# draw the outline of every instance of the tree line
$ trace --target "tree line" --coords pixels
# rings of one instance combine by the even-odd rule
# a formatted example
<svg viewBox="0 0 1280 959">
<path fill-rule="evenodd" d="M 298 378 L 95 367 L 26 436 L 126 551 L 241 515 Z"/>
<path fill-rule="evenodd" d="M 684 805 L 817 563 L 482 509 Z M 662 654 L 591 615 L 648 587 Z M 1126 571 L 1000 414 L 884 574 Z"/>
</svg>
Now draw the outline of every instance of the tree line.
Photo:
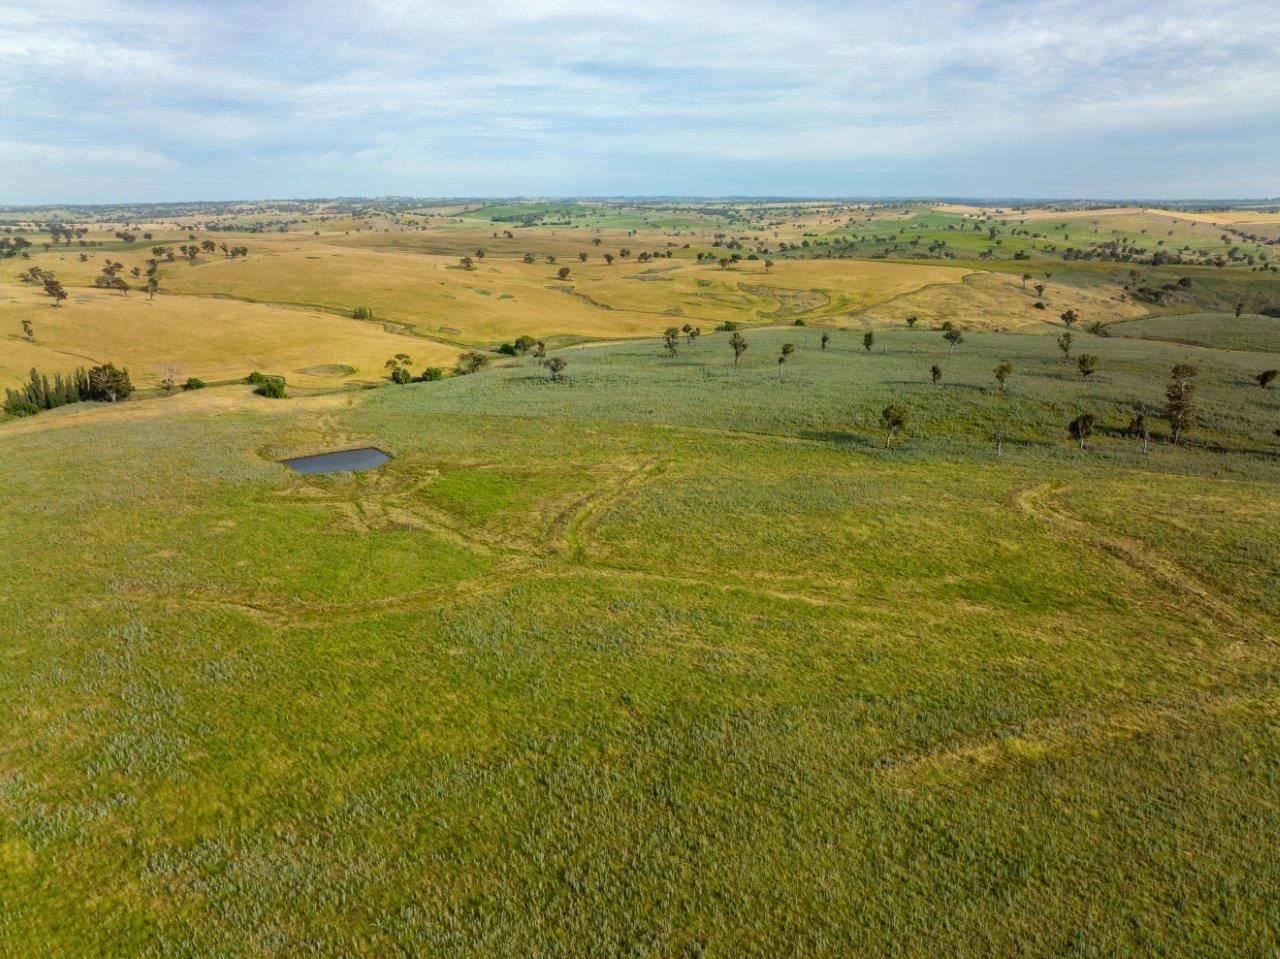
<svg viewBox="0 0 1280 959">
<path fill-rule="evenodd" d="M 32 367 L 27 382 L 17 390 L 6 389 L 3 409 L 6 414 L 17 416 L 33 415 L 41 411 L 84 401 L 113 402 L 125 399 L 134 391 L 128 370 L 115 367 L 111 362 L 87 369 L 79 367 L 69 376 L 56 372 L 52 379 Z"/>
</svg>

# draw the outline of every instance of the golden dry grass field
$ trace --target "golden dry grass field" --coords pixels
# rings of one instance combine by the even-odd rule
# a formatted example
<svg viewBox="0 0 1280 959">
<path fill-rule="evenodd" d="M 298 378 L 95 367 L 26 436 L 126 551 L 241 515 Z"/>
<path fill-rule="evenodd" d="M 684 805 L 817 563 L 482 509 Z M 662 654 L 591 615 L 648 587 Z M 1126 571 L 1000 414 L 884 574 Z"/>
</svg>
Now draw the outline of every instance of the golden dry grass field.
<svg viewBox="0 0 1280 959">
<path fill-rule="evenodd" d="M 152 245 L 175 246 L 157 230 L 153 241 L 128 249 L 53 250 L 0 263 L 0 376 L 13 383 L 33 366 L 53 370 L 85 362 L 110 360 L 130 367 L 145 384 L 161 366 L 176 362 L 186 374 L 208 379 L 238 377 L 257 367 L 307 387 L 370 380 L 394 353 L 408 353 L 416 365 L 449 365 L 461 347 L 494 345 L 522 334 L 561 342 L 652 335 L 671 325 L 764 324 L 805 320 L 847 323 L 860 310 L 922 288 L 958 284 L 969 271 L 950 267 L 858 261 L 781 263 L 767 272 L 762 261 L 743 262 L 728 270 L 687 259 L 619 259 L 607 266 L 588 232 L 552 238 L 552 243 L 589 253 L 586 264 L 569 255 L 527 263 L 515 255 L 476 257 L 472 270 L 461 267 L 459 257 L 407 252 L 415 242 L 438 243 L 438 233 L 371 233 L 318 237 L 294 233 L 249 238 L 250 256 L 235 259 L 216 254 L 160 263 L 161 292 L 152 301 L 139 289 L 126 295 L 92 287 L 105 262 L 123 263 L 126 278 L 134 268 L 145 270 Z M 71 295 L 57 310 L 35 287 L 18 284 L 18 275 L 33 265 L 54 273 Z M 301 373 L 325 365 L 354 367 L 348 376 Z M 378 323 L 351 320 L 355 307 L 368 307 Z M 20 336 L 23 319 L 36 325 L 35 343 Z M 571 270 L 567 280 L 556 275 L 562 265 Z M 633 242 L 637 253 L 655 246 Z M 525 246 L 547 247 L 541 238 Z"/>
<path fill-rule="evenodd" d="M 143 292 L 124 294 L 99 290 L 73 290 L 64 307 L 51 308 L 48 299 L 29 288 L 3 284 L 0 288 L 0 314 L 4 335 L 0 340 L 0 378 L 6 384 L 17 384 L 33 366 L 43 371 L 63 371 L 110 361 L 129 368 L 138 387 L 158 384 L 162 367 L 173 363 L 183 374 L 211 381 L 239 378 L 254 370 L 283 376 L 292 384 L 311 388 L 373 381 L 383 376 L 385 359 L 403 351 L 419 365 L 451 365 L 457 350 L 429 340 L 390 333 L 378 325 L 314 310 L 294 309 L 205 297 L 159 295 L 151 302 Z M 30 343 L 20 335 L 22 319 L 32 321 L 36 339 Z"/>
</svg>

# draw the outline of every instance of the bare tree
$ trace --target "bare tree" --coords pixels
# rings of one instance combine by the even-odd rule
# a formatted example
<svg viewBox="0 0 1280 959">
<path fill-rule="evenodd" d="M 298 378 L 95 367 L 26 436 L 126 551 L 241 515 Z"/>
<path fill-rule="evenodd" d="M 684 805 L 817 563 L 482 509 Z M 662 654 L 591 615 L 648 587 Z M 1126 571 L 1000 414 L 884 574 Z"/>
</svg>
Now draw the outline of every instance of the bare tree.
<svg viewBox="0 0 1280 959">
<path fill-rule="evenodd" d="M 159 371 L 161 375 L 161 385 L 166 391 L 173 392 L 182 373 L 182 368 L 177 362 L 169 362 L 159 366 Z"/>
</svg>

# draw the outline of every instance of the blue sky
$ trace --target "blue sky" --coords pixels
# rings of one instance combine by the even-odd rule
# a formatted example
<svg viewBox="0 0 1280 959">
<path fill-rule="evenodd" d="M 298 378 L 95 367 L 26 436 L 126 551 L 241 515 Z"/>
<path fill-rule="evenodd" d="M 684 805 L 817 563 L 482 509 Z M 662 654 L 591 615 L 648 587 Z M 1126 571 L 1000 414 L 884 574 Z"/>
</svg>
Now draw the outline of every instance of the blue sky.
<svg viewBox="0 0 1280 959">
<path fill-rule="evenodd" d="M 1031 2 L 957 0 L 880 2 L 692 0 L 470 2 L 234 0 L 0 0 L 0 204 L 368 195 L 883 195 L 1157 197 L 1280 196 L 1280 4 L 1218 0 Z"/>
</svg>

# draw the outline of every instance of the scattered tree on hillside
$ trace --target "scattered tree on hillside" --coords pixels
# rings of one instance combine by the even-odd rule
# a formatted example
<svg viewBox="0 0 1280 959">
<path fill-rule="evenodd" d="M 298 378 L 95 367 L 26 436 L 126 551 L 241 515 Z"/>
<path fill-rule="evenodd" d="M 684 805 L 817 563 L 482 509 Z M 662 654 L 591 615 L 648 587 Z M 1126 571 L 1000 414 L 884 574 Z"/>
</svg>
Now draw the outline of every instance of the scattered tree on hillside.
<svg viewBox="0 0 1280 959">
<path fill-rule="evenodd" d="M 605 261 L 607 266 L 611 266 L 614 261 L 614 257 L 612 253 L 606 252 L 603 257 Z"/>
<path fill-rule="evenodd" d="M 748 344 L 745 338 L 740 332 L 734 331 L 731 336 L 729 342 L 734 354 L 734 364 L 737 368 L 741 355 L 748 349 Z"/>
<path fill-rule="evenodd" d="M 54 307 L 60 307 L 62 301 L 66 299 L 68 295 L 62 285 L 61 282 L 51 275 L 45 274 L 42 279 L 44 293 L 49 296 L 54 300 Z"/>
<path fill-rule="evenodd" d="M 906 322 L 909 328 L 909 329 L 913 329 L 919 319 L 917 315 L 910 315 L 906 318 Z"/>
<path fill-rule="evenodd" d="M 765 258 L 764 263 L 764 267 L 766 274 L 770 271 L 774 265 L 774 261 Z"/>
<path fill-rule="evenodd" d="M 412 375 L 410 367 L 412 361 L 409 355 L 402 353 L 398 353 L 392 358 L 387 360 L 384 366 L 388 369 L 390 378 L 393 383 L 402 385 L 412 382 Z"/>
<path fill-rule="evenodd" d="M 583 263 L 587 262 L 588 256 L 587 252 L 579 252 L 578 256 L 579 262 Z"/>
<path fill-rule="evenodd" d="M 1073 335 L 1068 331 L 1060 335 L 1057 339 L 1057 345 L 1064 355 L 1064 362 L 1069 361 L 1073 342 Z"/>
<path fill-rule="evenodd" d="M 940 366 L 935 364 L 931 368 L 931 379 L 932 383 L 936 384 L 940 382 L 942 378 L 943 372 Z"/>
<path fill-rule="evenodd" d="M 1069 423 L 1068 428 L 1070 435 L 1078 441 L 1080 450 L 1085 449 L 1088 437 L 1093 433 L 1095 420 L 1092 414 L 1080 414 Z"/>
<path fill-rule="evenodd" d="M 953 327 L 944 331 L 943 335 L 949 346 L 947 355 L 951 355 L 954 351 L 955 347 L 963 342 L 963 337 L 962 332 L 958 329 Z"/>
<path fill-rule="evenodd" d="M 1244 302 L 1238 302 L 1235 306 L 1234 310 L 1234 314 L 1236 318 L 1240 317 L 1243 311 L 1244 307 Z"/>
<path fill-rule="evenodd" d="M 1006 391 L 1006 385 L 1013 372 L 1013 368 L 1010 362 L 1002 362 L 994 369 L 994 376 L 1003 395 Z"/>
<path fill-rule="evenodd" d="M 533 357 L 538 360 L 540 366 L 545 362 L 547 354 L 546 346 L 543 341 L 538 341 L 533 350 Z"/>
<path fill-rule="evenodd" d="M 565 358 L 557 356 L 549 359 L 545 365 L 550 372 L 550 377 L 553 382 L 562 382 L 564 377 L 563 374 L 568 362 Z"/>
<path fill-rule="evenodd" d="M 159 288 L 159 283 L 158 276 L 154 273 L 148 276 L 145 288 L 149 295 L 149 300 L 154 300 L 154 297 Z"/>
<path fill-rule="evenodd" d="M 778 365 L 779 380 L 782 378 L 783 367 L 786 362 L 793 353 L 795 349 L 794 344 L 790 343 L 784 343 L 781 348 L 777 361 Z"/>
<path fill-rule="evenodd" d="M 1066 326 L 1071 327 L 1074 323 L 1078 321 L 1079 317 L 1078 313 L 1073 308 L 1061 313 L 1060 318 Z"/>
<path fill-rule="evenodd" d="M 831 339 L 830 332 L 824 331 L 821 335 L 820 341 L 822 350 L 825 351 Z"/>
<path fill-rule="evenodd" d="M 904 430 L 908 422 L 908 414 L 904 408 L 896 404 L 890 404 L 881 411 L 881 420 L 886 436 L 886 448 L 890 448 L 893 438 L 900 432 Z"/>
<path fill-rule="evenodd" d="M 1027 281 L 1031 279 L 1031 274 L 1025 273 L 1021 275 L 1022 287 L 1025 289 Z"/>
<path fill-rule="evenodd" d="M 491 361 L 489 357 L 476 351 L 466 351 L 459 356 L 456 362 L 455 371 L 458 375 L 467 375 L 475 373 L 487 367 Z"/>
<path fill-rule="evenodd" d="M 668 328 L 664 331 L 663 338 L 664 348 L 669 356 L 674 357 L 678 351 L 680 332 L 678 328 L 673 326 Z"/>
<path fill-rule="evenodd" d="M 1140 404 L 1126 431 L 1130 437 L 1141 440 L 1142 445 L 1142 452 L 1147 454 L 1150 435 L 1144 408 Z"/>
<path fill-rule="evenodd" d="M 869 353 L 871 352 L 874 345 L 875 339 L 874 332 L 868 331 L 864 334 L 863 341 L 864 349 Z"/>
<path fill-rule="evenodd" d="M 32 321 L 25 319 L 21 322 L 24 339 L 30 342 L 34 341 L 34 331 Z"/>
<path fill-rule="evenodd" d="M 1274 369 L 1270 369 L 1257 374 L 1254 378 L 1261 388 L 1268 389 L 1273 381 L 1280 375 L 1280 370 Z"/>
<path fill-rule="evenodd" d="M 463 269 L 468 270 L 472 270 L 474 266 L 473 259 L 469 256 L 462 256 L 459 262 Z"/>
<path fill-rule="evenodd" d="M 89 369 L 88 376 L 89 398 L 113 403 L 126 398 L 134 391 L 127 369 L 118 369 L 111 362 Z"/>
<path fill-rule="evenodd" d="M 1042 297 L 1045 289 L 1045 285 L 1041 283 L 1038 283 L 1033 286 L 1037 294 L 1037 297 Z"/>
<path fill-rule="evenodd" d="M 1079 356 L 1077 364 L 1079 370 L 1083 378 L 1088 379 L 1095 373 L 1098 365 L 1098 358 L 1094 355 L 1085 353 Z"/>
<path fill-rule="evenodd" d="M 570 271 L 569 267 L 560 267 L 557 272 L 557 277 L 561 280 L 567 280 L 570 275 Z"/>
<path fill-rule="evenodd" d="M 1189 364 L 1179 364 L 1172 369 L 1170 381 L 1166 389 L 1166 416 L 1172 431 L 1171 441 L 1177 445 L 1183 433 L 1194 427 L 1197 408 L 1195 402 L 1195 379 L 1198 375 L 1198 368 Z"/>
</svg>

